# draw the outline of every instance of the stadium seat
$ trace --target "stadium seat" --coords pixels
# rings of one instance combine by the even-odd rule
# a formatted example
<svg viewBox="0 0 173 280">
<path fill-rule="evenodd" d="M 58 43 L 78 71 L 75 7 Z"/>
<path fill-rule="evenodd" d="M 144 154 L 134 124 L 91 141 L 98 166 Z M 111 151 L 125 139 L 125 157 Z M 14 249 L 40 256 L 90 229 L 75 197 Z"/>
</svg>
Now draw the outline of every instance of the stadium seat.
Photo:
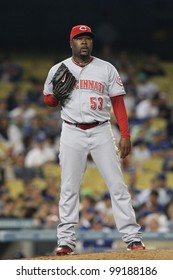
<svg viewBox="0 0 173 280">
<path fill-rule="evenodd" d="M 15 198 L 22 193 L 23 193 L 24 189 L 24 181 L 20 179 L 9 179 L 7 182 L 7 186 L 10 192 L 11 196 Z"/>
<path fill-rule="evenodd" d="M 158 157 L 151 157 L 151 158 L 146 160 L 141 163 L 141 167 L 143 171 L 144 172 L 146 173 L 150 171 L 155 172 L 160 172 L 162 169 L 163 159 Z"/>
<path fill-rule="evenodd" d="M 52 176 L 59 177 L 61 176 L 61 172 L 60 167 L 57 163 L 46 163 L 42 168 L 43 172 L 45 176 Z"/>
</svg>

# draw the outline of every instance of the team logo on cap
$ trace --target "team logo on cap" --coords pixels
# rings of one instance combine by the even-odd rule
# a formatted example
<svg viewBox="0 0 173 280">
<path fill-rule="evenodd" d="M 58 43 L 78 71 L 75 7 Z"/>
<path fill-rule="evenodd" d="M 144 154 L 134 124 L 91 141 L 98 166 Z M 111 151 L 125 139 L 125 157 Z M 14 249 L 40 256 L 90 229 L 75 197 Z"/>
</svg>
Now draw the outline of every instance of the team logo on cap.
<svg viewBox="0 0 173 280">
<path fill-rule="evenodd" d="M 86 31 L 87 29 L 87 27 L 83 25 L 82 26 L 81 25 L 79 29 L 82 31 Z"/>
</svg>

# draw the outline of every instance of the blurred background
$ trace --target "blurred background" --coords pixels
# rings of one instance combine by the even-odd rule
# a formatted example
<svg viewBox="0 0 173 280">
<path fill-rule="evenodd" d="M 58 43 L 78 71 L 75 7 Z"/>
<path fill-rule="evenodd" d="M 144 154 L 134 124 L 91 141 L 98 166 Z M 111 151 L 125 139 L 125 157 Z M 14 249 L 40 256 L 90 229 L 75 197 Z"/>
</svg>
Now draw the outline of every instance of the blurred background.
<svg viewBox="0 0 173 280">
<path fill-rule="evenodd" d="M 135 0 L 93 1 L 82 2 L 77 0 L 71 1 L 62 1 L 50 0 L 24 1 L 20 0 L 10 1 L 0 0 L 0 24 L 1 28 L 0 41 L 0 259 L 12 259 L 52 254 L 56 244 L 56 227 L 58 220 L 58 202 L 60 189 L 59 140 L 61 129 L 60 108 L 46 108 L 42 96 L 44 81 L 51 66 L 72 54 L 69 45 L 69 34 L 73 25 L 84 24 L 89 25 L 95 34 L 93 55 L 106 60 L 113 64 L 119 72 L 126 91 L 125 101 L 131 130 L 132 152 L 126 159 L 121 162 L 124 176 L 131 196 L 137 219 L 141 226 L 144 236 L 144 240 L 148 248 L 173 248 L 173 109 L 173 2 L 169 0 L 149 0 L 141 1 Z M 79 224 L 77 228 L 77 252 L 122 250 L 126 249 L 116 229 L 116 222 L 113 218 L 110 196 L 107 188 L 89 155 L 88 160 L 88 168 L 81 184 L 79 218 Z M 112 113 L 112 128 L 118 144 L 120 136 L 115 118 Z"/>
</svg>

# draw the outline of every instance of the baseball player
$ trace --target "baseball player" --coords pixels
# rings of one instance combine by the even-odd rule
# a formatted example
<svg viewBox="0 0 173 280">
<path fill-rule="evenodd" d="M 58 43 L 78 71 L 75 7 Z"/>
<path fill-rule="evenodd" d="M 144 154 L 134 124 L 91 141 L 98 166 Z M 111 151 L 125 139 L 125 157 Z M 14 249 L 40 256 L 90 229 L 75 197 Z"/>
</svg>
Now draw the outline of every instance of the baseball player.
<svg viewBox="0 0 173 280">
<path fill-rule="evenodd" d="M 122 235 L 122 239 L 127 245 L 127 250 L 146 249 L 142 241 L 141 226 L 137 224 L 134 211 L 132 207 L 130 195 L 125 184 L 121 169 L 121 159 L 123 159 L 130 153 L 131 145 L 127 114 L 123 99 L 125 91 L 119 75 L 117 71 L 113 65 L 109 63 L 91 55 L 93 46 L 93 41 L 94 35 L 90 27 L 83 25 L 78 25 L 73 27 L 70 33 L 70 46 L 72 50 L 72 57 L 67 58 L 63 62 L 76 79 L 70 98 L 61 108 L 61 117 L 63 121 L 60 143 L 60 164 L 62 172 L 61 175 L 61 189 L 59 205 L 59 221 L 57 229 L 58 246 L 56 250 L 56 255 L 64 255 L 74 253 L 76 240 L 75 233 L 75 227 L 79 221 L 79 202 L 80 184 L 86 169 L 88 153 L 90 153 L 99 171 L 107 184 L 111 196 L 112 206 L 117 228 Z M 49 106 L 58 106 L 59 102 L 54 95 L 51 81 L 61 62 L 51 68 L 46 79 L 44 87 L 44 102 Z M 121 136 L 117 149 L 110 123 L 110 115 L 111 105 L 121 132 Z"/>
</svg>

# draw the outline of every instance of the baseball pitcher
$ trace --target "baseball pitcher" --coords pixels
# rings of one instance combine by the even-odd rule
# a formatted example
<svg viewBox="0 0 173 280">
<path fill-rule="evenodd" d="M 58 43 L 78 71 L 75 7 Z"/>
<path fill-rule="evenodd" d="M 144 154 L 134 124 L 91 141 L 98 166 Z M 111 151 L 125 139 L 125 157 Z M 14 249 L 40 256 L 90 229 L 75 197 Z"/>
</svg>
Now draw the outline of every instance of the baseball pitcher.
<svg viewBox="0 0 173 280">
<path fill-rule="evenodd" d="M 73 27 L 70 33 L 70 46 L 72 50 L 72 56 L 57 64 L 52 67 L 49 72 L 44 87 L 44 102 L 49 106 L 61 106 L 61 117 L 63 121 L 60 144 L 61 187 L 59 206 L 59 221 L 57 229 L 58 246 L 56 250 L 56 255 L 74 254 L 76 241 L 75 232 L 75 227 L 79 221 L 79 204 L 80 184 L 86 169 L 87 163 L 87 158 L 89 153 L 108 187 L 110 193 L 115 220 L 118 231 L 122 234 L 122 239 L 127 245 L 127 250 L 145 249 L 142 239 L 139 223 L 137 225 L 135 214 L 131 202 L 131 198 L 124 180 L 121 168 L 121 159 L 124 159 L 130 152 L 131 147 L 128 120 L 123 98 L 125 91 L 121 80 L 119 74 L 113 65 L 92 55 L 93 41 L 94 35 L 90 27 L 83 25 L 78 25 Z M 120 130 L 121 139 L 117 145 L 111 129 L 110 120 L 110 115 L 111 105 Z"/>
</svg>

